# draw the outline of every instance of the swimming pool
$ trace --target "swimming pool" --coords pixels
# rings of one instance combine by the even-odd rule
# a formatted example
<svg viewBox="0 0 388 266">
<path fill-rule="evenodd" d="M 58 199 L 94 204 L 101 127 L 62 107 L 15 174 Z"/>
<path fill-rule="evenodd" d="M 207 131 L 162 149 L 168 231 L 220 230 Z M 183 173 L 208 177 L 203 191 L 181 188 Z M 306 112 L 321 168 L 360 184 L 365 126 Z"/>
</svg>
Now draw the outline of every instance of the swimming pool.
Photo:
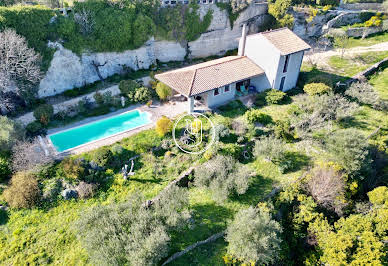
<svg viewBox="0 0 388 266">
<path fill-rule="evenodd" d="M 58 152 L 63 152 L 85 144 L 116 135 L 145 125 L 151 123 L 150 114 L 146 112 L 142 112 L 138 110 L 126 112 L 118 115 L 103 119 L 80 126 L 49 135 L 48 136 L 51 142 Z"/>
</svg>

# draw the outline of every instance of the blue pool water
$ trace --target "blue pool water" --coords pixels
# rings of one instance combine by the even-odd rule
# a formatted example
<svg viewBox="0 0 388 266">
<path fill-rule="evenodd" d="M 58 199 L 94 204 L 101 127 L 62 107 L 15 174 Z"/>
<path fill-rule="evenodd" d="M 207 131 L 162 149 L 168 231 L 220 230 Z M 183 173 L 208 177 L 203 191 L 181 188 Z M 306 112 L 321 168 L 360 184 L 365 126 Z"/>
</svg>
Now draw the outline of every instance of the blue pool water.
<svg viewBox="0 0 388 266">
<path fill-rule="evenodd" d="M 48 136 L 59 153 L 75 147 L 94 141 L 99 140 L 104 138 L 148 124 L 151 122 L 150 118 L 148 113 L 136 110 L 124 113 L 108 118 L 100 120 L 64 131 Z"/>
</svg>

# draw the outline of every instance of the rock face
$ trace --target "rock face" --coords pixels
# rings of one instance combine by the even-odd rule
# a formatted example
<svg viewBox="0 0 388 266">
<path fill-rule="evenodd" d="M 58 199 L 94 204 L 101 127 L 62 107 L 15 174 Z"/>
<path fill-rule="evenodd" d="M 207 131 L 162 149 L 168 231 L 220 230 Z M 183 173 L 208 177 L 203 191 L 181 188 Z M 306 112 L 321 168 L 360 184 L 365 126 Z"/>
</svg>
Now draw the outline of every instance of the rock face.
<svg viewBox="0 0 388 266">
<path fill-rule="evenodd" d="M 99 80 L 99 77 L 93 64 L 100 65 L 99 69 L 100 73 L 103 78 L 119 73 L 123 70 L 123 67 L 128 67 L 134 70 L 143 69 L 147 69 L 158 60 L 159 62 L 178 61 L 183 61 L 187 55 L 192 58 L 205 57 L 213 55 L 223 55 L 226 51 L 238 48 L 238 39 L 241 35 L 241 24 L 247 22 L 249 26 L 250 33 L 258 32 L 258 29 L 266 22 L 268 5 L 263 3 L 260 4 L 253 4 L 241 13 L 231 30 L 229 19 L 226 10 L 220 10 L 215 4 L 201 5 L 199 11 L 202 17 L 206 14 L 209 9 L 213 9 L 213 19 L 207 32 L 203 33 L 198 40 L 188 43 L 187 48 L 178 43 L 170 41 L 157 41 L 152 38 L 144 45 L 138 49 L 125 51 L 120 53 L 85 53 L 78 55 L 68 50 L 57 44 L 50 44 L 58 47 L 48 71 L 40 83 L 38 94 L 41 98 L 58 94 L 70 89 L 77 87 L 81 87 Z"/>
</svg>

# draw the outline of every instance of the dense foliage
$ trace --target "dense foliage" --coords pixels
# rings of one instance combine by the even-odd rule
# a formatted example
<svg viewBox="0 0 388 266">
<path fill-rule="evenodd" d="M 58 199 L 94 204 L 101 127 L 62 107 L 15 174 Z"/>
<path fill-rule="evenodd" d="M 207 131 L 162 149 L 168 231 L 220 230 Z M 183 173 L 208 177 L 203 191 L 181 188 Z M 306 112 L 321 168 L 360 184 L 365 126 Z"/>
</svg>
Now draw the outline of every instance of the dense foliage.
<svg viewBox="0 0 388 266">
<path fill-rule="evenodd" d="M 161 100 L 165 100 L 168 97 L 172 95 L 172 89 L 168 86 L 165 84 L 161 82 L 158 82 L 155 89 L 157 94 Z"/>
<path fill-rule="evenodd" d="M 16 142 L 17 141 L 23 138 L 24 133 L 22 127 L 18 124 L 16 123 L 12 120 L 4 116 L 0 116 L 0 151 L 9 151 Z"/>
<path fill-rule="evenodd" d="M 332 88 L 327 85 L 323 83 L 309 83 L 304 86 L 303 89 L 308 95 L 318 95 L 328 93 L 332 91 Z"/>
<path fill-rule="evenodd" d="M 52 105 L 48 104 L 44 104 L 39 106 L 33 112 L 35 118 L 43 125 L 47 125 L 52 117 L 54 113 L 54 110 Z"/>
<path fill-rule="evenodd" d="M 236 214 L 234 219 L 227 229 L 225 238 L 228 243 L 228 247 L 227 251 L 233 258 L 237 258 L 238 261 L 248 263 L 251 265 L 266 265 L 275 263 L 279 257 L 280 245 L 281 241 L 280 234 L 282 229 L 279 223 L 272 219 L 271 215 L 265 207 L 255 208 L 251 207 L 245 210 L 241 210 Z M 227 257 L 226 262 L 230 261 Z"/>
<path fill-rule="evenodd" d="M 95 264 L 100 264 L 119 265 L 123 264 L 138 265 L 153 265 L 158 263 L 162 258 L 166 256 L 169 248 L 170 232 L 181 227 L 189 216 L 185 206 L 187 203 L 187 196 L 185 191 L 174 186 L 162 194 L 161 198 L 149 208 L 144 207 L 144 200 L 142 196 L 138 194 L 133 195 L 125 203 L 94 207 L 89 211 L 83 214 L 76 225 L 82 241 L 90 257 L 91 261 Z"/>
<path fill-rule="evenodd" d="M 155 129 L 159 136 L 163 137 L 164 136 L 172 131 L 172 124 L 173 126 L 172 120 L 165 116 L 163 116 L 156 122 L 156 126 Z"/>
</svg>

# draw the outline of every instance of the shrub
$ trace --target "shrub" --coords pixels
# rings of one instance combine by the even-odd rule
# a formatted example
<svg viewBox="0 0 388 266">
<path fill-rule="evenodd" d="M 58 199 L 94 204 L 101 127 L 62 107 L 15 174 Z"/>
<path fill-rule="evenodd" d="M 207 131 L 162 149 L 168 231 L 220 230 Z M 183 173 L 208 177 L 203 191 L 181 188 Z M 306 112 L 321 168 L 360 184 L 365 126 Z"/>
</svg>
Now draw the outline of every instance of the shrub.
<svg viewBox="0 0 388 266">
<path fill-rule="evenodd" d="M 33 113 L 35 118 L 43 125 L 47 125 L 52 117 L 54 113 L 54 110 L 52 105 L 48 104 L 42 104 L 35 109 Z"/>
<path fill-rule="evenodd" d="M 42 153 L 36 152 L 40 147 L 37 139 L 33 139 L 32 141 L 20 141 L 16 142 L 12 149 L 12 169 L 15 171 L 33 170 L 40 166 L 50 163 L 54 158 L 50 156 L 42 156 Z"/>
<path fill-rule="evenodd" d="M 276 137 L 277 138 L 281 138 L 287 141 L 291 141 L 295 139 L 295 134 L 293 129 L 291 129 L 291 125 L 290 120 L 286 119 L 288 120 L 279 120 L 275 122 L 274 133 L 274 134 Z"/>
<path fill-rule="evenodd" d="M 165 84 L 159 81 L 156 87 L 156 92 L 159 97 L 161 100 L 165 100 L 167 97 L 172 95 L 172 89 L 168 86 Z"/>
<path fill-rule="evenodd" d="M 29 208 L 34 206 L 38 203 L 40 196 L 40 191 L 37 180 L 31 173 L 23 172 L 18 172 L 13 176 L 11 180 L 10 185 L 3 193 L 5 199 L 9 205 L 13 208 Z"/>
<path fill-rule="evenodd" d="M 10 176 L 11 172 L 10 165 L 6 157 L 0 156 L 0 182 L 2 182 L 4 181 Z"/>
<path fill-rule="evenodd" d="M 337 161 L 348 173 L 355 173 L 359 171 L 363 168 L 367 170 L 370 165 L 370 161 L 368 159 L 368 144 L 367 140 L 363 134 L 359 131 L 354 129 L 343 129 L 345 130 L 340 130 L 330 135 L 325 146 L 330 153 L 333 159 Z"/>
<path fill-rule="evenodd" d="M 262 207 L 258 209 L 251 207 L 247 209 L 241 210 L 235 215 L 234 219 L 227 227 L 225 240 L 228 242 L 227 253 L 242 262 L 244 262 L 250 265 L 273 265 L 280 257 L 281 243 L 282 241 L 280 235 L 282 231 L 280 224 L 271 218 L 270 213 Z"/>
<path fill-rule="evenodd" d="M 307 81 L 307 84 L 312 83 L 321 83 L 325 84 L 330 87 L 333 87 L 333 81 L 326 75 L 321 75 L 323 74 L 314 76 Z"/>
<path fill-rule="evenodd" d="M 229 128 L 222 124 L 217 124 L 214 129 L 215 131 L 215 139 L 216 141 L 220 141 L 221 139 L 226 138 L 230 136 L 230 132 Z"/>
<path fill-rule="evenodd" d="M 15 143 L 19 140 L 23 138 L 24 133 L 22 127 L 18 124 L 4 116 L 0 116 L 0 151 L 9 151 Z"/>
<path fill-rule="evenodd" d="M 256 109 L 250 109 L 252 110 L 248 110 L 245 114 L 245 116 L 248 121 L 248 122 L 253 123 L 258 122 L 264 125 L 268 124 L 272 122 L 272 117 Z"/>
<path fill-rule="evenodd" d="M 60 193 L 62 188 L 62 183 L 60 180 L 53 178 L 51 179 L 50 179 L 43 181 L 43 199 L 46 200 L 52 201 L 55 200 Z"/>
<path fill-rule="evenodd" d="M 317 203 L 326 208 L 330 210 L 335 211 L 338 215 L 342 215 L 345 205 L 344 201 L 345 197 L 345 190 L 346 186 L 345 179 L 342 174 L 337 171 L 331 167 L 318 167 L 310 171 L 306 187 L 307 190 Z"/>
<path fill-rule="evenodd" d="M 388 208 L 388 188 L 385 186 L 381 186 L 376 188 L 372 191 L 368 192 L 369 201 L 374 205 L 386 205 Z"/>
<path fill-rule="evenodd" d="M 87 199 L 88 198 L 93 197 L 94 194 L 97 188 L 97 186 L 96 184 L 92 184 L 81 181 L 76 188 L 76 190 L 78 193 L 79 198 L 83 199 Z"/>
<path fill-rule="evenodd" d="M 65 177 L 69 179 L 82 179 L 82 178 L 85 174 L 85 169 L 84 164 L 81 159 L 71 158 L 73 157 L 67 157 L 60 164 L 64 173 Z"/>
<path fill-rule="evenodd" d="M 284 158 L 286 152 L 285 147 L 286 143 L 282 140 L 275 137 L 271 135 L 267 137 L 263 137 L 255 143 L 254 154 L 256 157 L 259 156 L 263 156 L 267 159 L 273 162 L 277 162 Z"/>
<path fill-rule="evenodd" d="M 279 90 L 273 89 L 269 89 L 271 90 L 266 91 L 266 95 L 265 97 L 266 103 L 271 104 L 277 104 L 282 102 L 286 95 L 287 94 Z"/>
<path fill-rule="evenodd" d="M 99 205 L 86 212 L 81 213 L 81 216 L 75 227 L 79 234 L 79 239 L 82 243 L 88 254 L 92 264 L 115 265 L 153 265 L 160 264 L 160 260 L 168 255 L 170 237 L 169 235 L 171 230 L 180 228 L 187 220 L 187 196 L 186 191 L 180 188 L 174 186 L 161 195 L 161 199 L 148 207 L 144 208 L 144 198 L 137 193 L 133 195 L 127 200 L 120 204 L 114 203 L 107 205 Z M 103 238 L 104 245 L 100 245 Z"/>
<path fill-rule="evenodd" d="M 128 98 L 133 102 L 145 102 L 149 101 L 152 97 L 152 93 L 150 89 L 146 87 L 140 87 L 136 89 L 134 89 L 136 90 L 128 94 Z"/>
<path fill-rule="evenodd" d="M 119 84 L 119 88 L 120 90 L 123 95 L 126 95 L 134 93 L 136 89 L 140 87 L 140 86 L 136 81 L 132 80 L 121 80 Z"/>
<path fill-rule="evenodd" d="M 241 156 L 243 149 L 241 146 L 235 143 L 226 143 L 228 144 L 224 144 L 220 147 L 219 154 L 227 156 L 232 156 L 233 158 L 237 159 Z"/>
<path fill-rule="evenodd" d="M 42 134 L 44 134 L 46 131 L 40 122 L 36 121 L 34 121 L 30 123 L 26 126 L 26 133 L 29 137 L 33 137 Z"/>
<path fill-rule="evenodd" d="M 372 105 L 374 108 L 379 107 L 381 103 L 380 99 L 378 95 L 370 84 L 366 82 L 355 82 L 345 91 L 345 95 L 349 96 L 357 100 L 359 103 Z"/>
<path fill-rule="evenodd" d="M 327 85 L 323 83 L 309 83 L 304 86 L 303 89 L 308 95 L 317 95 L 326 94 L 332 91 L 332 88 Z"/>
<path fill-rule="evenodd" d="M 195 185 L 202 188 L 209 188 L 212 192 L 212 198 L 216 201 L 221 203 L 234 194 L 242 195 L 246 192 L 249 186 L 249 182 L 252 175 L 252 172 L 249 167 L 243 165 L 238 163 L 230 156 L 217 155 L 214 159 L 209 160 L 200 167 L 195 170 Z"/>
<path fill-rule="evenodd" d="M 173 123 L 172 122 L 168 117 L 164 116 L 160 117 L 156 123 L 156 127 L 155 129 L 158 135 L 162 137 L 166 135 L 166 134 L 171 132 Z"/>
<path fill-rule="evenodd" d="M 114 155 L 113 155 L 112 151 L 106 148 L 99 148 L 93 155 L 93 161 L 99 166 L 104 168 L 109 167 L 110 167 L 114 159 Z"/>
<path fill-rule="evenodd" d="M 104 103 L 104 99 L 102 94 L 98 92 L 97 92 L 93 95 L 94 101 L 95 99 L 96 104 L 101 105 Z"/>
</svg>

